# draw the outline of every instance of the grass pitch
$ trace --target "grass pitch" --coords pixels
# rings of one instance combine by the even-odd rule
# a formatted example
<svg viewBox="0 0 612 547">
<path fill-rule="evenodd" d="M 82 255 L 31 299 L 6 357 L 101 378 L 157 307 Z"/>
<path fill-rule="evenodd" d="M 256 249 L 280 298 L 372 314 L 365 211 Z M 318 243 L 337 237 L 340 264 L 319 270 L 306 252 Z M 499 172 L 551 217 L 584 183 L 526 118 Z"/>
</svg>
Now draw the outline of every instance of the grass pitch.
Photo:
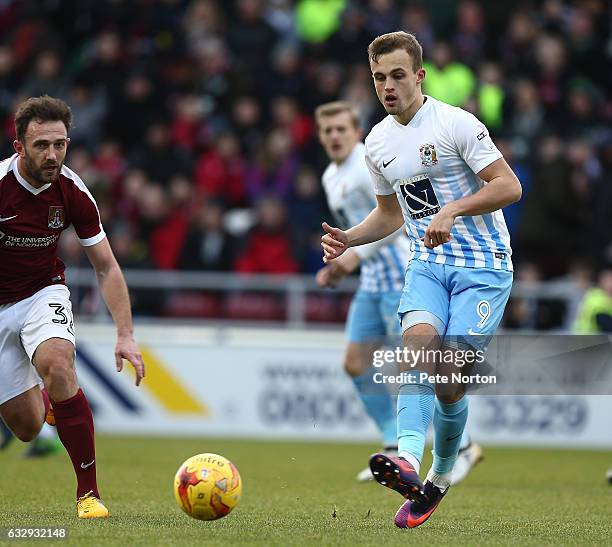
<svg viewBox="0 0 612 547">
<path fill-rule="evenodd" d="M 317 444 L 191 439 L 128 438 L 99 436 L 97 457 L 100 489 L 112 515 L 107 521 L 78 521 L 74 511 L 74 479 L 68 457 L 64 452 L 42 460 L 22 460 L 23 444 L 16 442 L 0 456 L 0 528 L 67 526 L 70 538 L 57 544 L 102 545 L 192 545 L 199 544 L 316 545 L 497 544 L 610 544 L 612 540 L 612 487 L 603 480 L 606 469 L 612 464 L 611 453 L 597 452 L 515 449 L 485 449 L 485 459 L 465 482 L 452 489 L 432 518 L 416 530 L 398 530 L 393 523 L 393 516 L 403 499 L 375 483 L 358 484 L 353 479 L 376 447 L 372 445 Z M 237 466 L 245 483 L 241 504 L 227 518 L 212 522 L 199 522 L 184 515 L 174 502 L 172 486 L 175 470 L 188 457 L 201 452 L 217 452 L 231 459 Z"/>
</svg>

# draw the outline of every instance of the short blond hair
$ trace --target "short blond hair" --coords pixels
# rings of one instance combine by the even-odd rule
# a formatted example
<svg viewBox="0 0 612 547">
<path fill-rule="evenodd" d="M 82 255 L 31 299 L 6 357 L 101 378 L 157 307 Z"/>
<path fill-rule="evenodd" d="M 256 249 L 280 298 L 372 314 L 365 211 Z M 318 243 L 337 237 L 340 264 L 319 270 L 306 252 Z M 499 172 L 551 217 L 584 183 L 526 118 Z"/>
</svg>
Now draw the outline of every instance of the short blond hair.
<svg viewBox="0 0 612 547">
<path fill-rule="evenodd" d="M 349 113 L 352 122 L 355 128 L 360 128 L 360 117 L 358 111 L 352 104 L 347 101 L 334 101 L 332 102 L 325 103 L 315 108 L 315 119 L 318 128 L 320 125 L 320 121 L 322 118 L 331 117 L 345 112 Z"/>
<path fill-rule="evenodd" d="M 397 31 L 378 36 L 371 42 L 368 48 L 368 56 L 371 61 L 378 62 L 378 56 L 390 53 L 396 50 L 404 50 L 409 54 L 412 60 L 414 73 L 423 66 L 423 50 L 415 35 L 404 31 Z"/>
</svg>

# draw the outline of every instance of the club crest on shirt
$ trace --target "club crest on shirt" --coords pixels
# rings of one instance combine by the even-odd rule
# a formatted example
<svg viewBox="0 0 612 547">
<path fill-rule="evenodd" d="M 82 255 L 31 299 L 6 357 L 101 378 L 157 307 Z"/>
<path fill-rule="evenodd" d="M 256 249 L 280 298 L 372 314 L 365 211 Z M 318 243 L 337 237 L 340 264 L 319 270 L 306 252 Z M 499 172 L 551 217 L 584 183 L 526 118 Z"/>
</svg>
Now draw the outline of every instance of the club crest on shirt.
<svg viewBox="0 0 612 547">
<path fill-rule="evenodd" d="M 436 151 L 434 145 L 430 143 L 426 143 L 421 145 L 419 149 L 422 165 L 427 167 L 436 165 L 438 162 Z"/>
<path fill-rule="evenodd" d="M 64 227 L 65 215 L 64 206 L 49 206 L 48 221 L 48 227 L 56 229 Z"/>
</svg>

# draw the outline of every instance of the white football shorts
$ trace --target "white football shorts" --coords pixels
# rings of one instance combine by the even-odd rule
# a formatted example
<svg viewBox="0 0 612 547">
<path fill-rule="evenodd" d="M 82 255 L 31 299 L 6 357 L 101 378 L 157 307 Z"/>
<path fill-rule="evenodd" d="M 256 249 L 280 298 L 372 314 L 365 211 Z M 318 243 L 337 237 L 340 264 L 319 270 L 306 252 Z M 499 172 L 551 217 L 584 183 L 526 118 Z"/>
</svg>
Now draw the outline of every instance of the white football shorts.
<svg viewBox="0 0 612 547">
<path fill-rule="evenodd" d="M 63 338 L 75 345 L 74 325 L 69 290 L 65 285 L 47 286 L 29 297 L 18 302 L 0 305 L 0 404 L 1 404 L 41 383 L 41 379 L 32 363 L 32 358 L 38 346 L 43 342 L 51 338 Z"/>
</svg>

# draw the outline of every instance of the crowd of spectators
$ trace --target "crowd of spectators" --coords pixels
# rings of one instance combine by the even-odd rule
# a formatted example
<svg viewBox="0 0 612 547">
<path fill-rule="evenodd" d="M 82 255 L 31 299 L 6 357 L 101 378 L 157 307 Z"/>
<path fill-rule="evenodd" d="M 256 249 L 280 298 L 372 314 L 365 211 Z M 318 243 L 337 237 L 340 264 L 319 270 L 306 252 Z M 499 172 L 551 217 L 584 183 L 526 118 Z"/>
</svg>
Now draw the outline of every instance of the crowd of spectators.
<svg viewBox="0 0 612 547">
<path fill-rule="evenodd" d="M 12 153 L 14 107 L 25 97 L 47 93 L 68 100 L 76 118 L 67 163 L 83 177 L 97 199 L 103 222 L 123 267 L 279 273 L 314 272 L 321 266 L 319 241 L 321 220 L 329 218 L 319 178 L 327 162 L 317 142 L 312 112 L 319 103 L 346 98 L 359 107 L 365 132 L 385 115 L 373 92 L 365 48 L 375 35 L 401 28 L 415 33 L 423 45 L 427 71 L 424 92 L 473 112 L 487 124 L 497 143 L 523 184 L 523 200 L 505 211 L 514 246 L 517 278 L 550 279 L 598 269 L 612 260 L 612 105 L 609 92 L 612 87 L 610 15 L 606 0 L 556 0 L 501 2 L 466 0 L 234 0 L 82 0 L 75 2 L 6 0 L 0 3 L 0 111 L 6 135 L 3 158 Z M 79 261 L 81 256 L 68 242 L 63 251 L 68 260 Z"/>
</svg>

